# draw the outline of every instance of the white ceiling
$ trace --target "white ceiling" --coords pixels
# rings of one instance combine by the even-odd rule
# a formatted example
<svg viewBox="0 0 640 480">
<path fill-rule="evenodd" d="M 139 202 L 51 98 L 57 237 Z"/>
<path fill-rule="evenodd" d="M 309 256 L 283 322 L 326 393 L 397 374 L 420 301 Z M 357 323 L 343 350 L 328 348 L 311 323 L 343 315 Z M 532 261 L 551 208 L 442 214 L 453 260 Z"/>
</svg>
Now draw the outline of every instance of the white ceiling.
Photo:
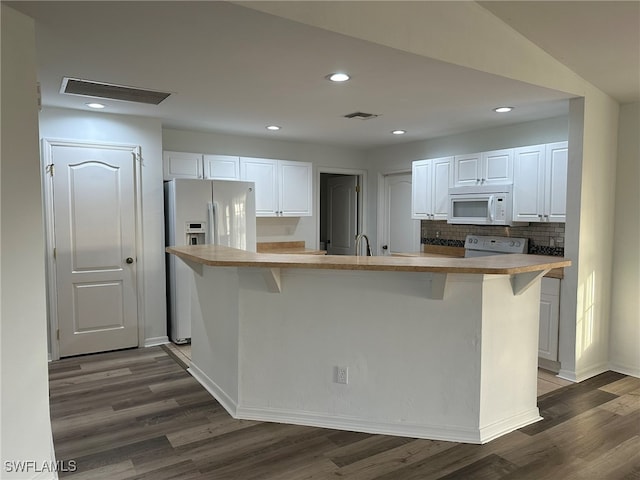
<svg viewBox="0 0 640 480">
<path fill-rule="evenodd" d="M 557 1 L 482 1 L 478 3 L 579 75 L 620 102 L 627 103 L 640 101 L 640 1 Z"/>
<path fill-rule="evenodd" d="M 59 94 L 61 82 L 65 76 L 171 92 L 171 96 L 157 107 L 107 100 L 107 112 L 161 118 L 164 127 L 226 133 L 365 148 L 370 148 L 566 114 L 568 106 L 567 94 L 420 57 L 223 2 L 42 2 L 11 3 L 13 7 L 35 18 L 39 76 L 44 106 L 85 109 L 86 98 Z M 348 71 L 354 78 L 345 84 L 330 84 L 323 76 L 338 70 Z M 343 115 L 356 111 L 380 114 L 378 118 L 363 121 L 344 119 Z M 492 107 L 504 104 L 518 106 L 512 114 L 500 116 L 491 111 Z M 284 127 L 277 134 L 264 130 L 268 123 Z M 407 136 L 390 136 L 391 129 L 407 129 Z M 492 2 L 487 7 L 501 15 L 507 14 Z"/>
</svg>

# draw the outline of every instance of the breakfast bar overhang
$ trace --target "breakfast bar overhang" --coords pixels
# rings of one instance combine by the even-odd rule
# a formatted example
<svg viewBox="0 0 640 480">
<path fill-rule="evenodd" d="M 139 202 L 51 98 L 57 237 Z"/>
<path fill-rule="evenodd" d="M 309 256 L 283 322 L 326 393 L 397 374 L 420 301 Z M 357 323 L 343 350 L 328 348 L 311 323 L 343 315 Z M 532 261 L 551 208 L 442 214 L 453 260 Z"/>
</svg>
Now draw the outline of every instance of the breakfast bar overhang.
<svg viewBox="0 0 640 480">
<path fill-rule="evenodd" d="M 253 253 L 220 246 L 167 247 L 167 252 L 181 258 L 193 269 L 192 358 L 190 373 L 236 418 L 308 425 L 364 432 L 481 444 L 540 419 L 536 401 L 540 278 L 550 269 L 569 266 L 571 261 L 555 257 L 524 255 L 508 255 L 473 258 L 377 257 L 281 255 Z"/>
</svg>

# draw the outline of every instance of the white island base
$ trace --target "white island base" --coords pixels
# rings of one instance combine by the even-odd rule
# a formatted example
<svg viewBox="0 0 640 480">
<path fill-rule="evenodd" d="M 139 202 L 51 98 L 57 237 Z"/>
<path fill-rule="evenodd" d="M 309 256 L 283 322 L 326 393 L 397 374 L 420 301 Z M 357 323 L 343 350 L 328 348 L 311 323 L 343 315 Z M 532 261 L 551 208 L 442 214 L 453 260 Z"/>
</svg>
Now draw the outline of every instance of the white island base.
<svg viewBox="0 0 640 480">
<path fill-rule="evenodd" d="M 207 266 L 185 259 L 194 270 L 196 302 L 201 306 L 202 317 L 193 318 L 191 374 L 236 418 L 316 426 L 355 431 L 471 443 L 483 443 L 541 419 L 536 403 L 538 322 L 540 290 L 539 277 L 527 279 L 527 288 L 515 289 L 514 275 L 316 269 L 312 268 L 266 268 Z M 338 383 L 338 367 L 348 368 L 347 384 Z"/>
</svg>

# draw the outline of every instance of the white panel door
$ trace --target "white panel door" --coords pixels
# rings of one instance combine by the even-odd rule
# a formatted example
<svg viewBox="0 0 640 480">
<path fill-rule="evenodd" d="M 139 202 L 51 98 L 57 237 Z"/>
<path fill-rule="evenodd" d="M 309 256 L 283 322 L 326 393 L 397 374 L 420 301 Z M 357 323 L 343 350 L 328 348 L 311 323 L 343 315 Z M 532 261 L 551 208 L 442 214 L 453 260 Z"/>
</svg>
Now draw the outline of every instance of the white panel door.
<svg viewBox="0 0 640 480">
<path fill-rule="evenodd" d="M 505 149 L 482 153 L 481 185 L 506 184 L 510 184 L 513 180 L 513 149 Z"/>
<path fill-rule="evenodd" d="M 430 219 L 432 211 L 432 169 L 431 160 L 420 160 L 412 162 L 412 218 L 417 219 Z"/>
<path fill-rule="evenodd" d="M 452 157 L 432 159 L 433 192 L 432 199 L 432 220 L 447 220 L 449 209 L 449 188 L 451 184 L 451 169 Z"/>
<path fill-rule="evenodd" d="M 543 222 L 543 215 L 545 191 L 544 185 L 545 181 L 545 145 L 529 146 L 515 149 L 514 162 L 513 205 L 513 220 L 521 222 Z"/>
<path fill-rule="evenodd" d="M 239 157 L 224 155 L 203 155 L 204 177 L 206 179 L 235 180 L 239 180 L 240 176 Z"/>
<path fill-rule="evenodd" d="M 543 278 L 541 282 L 541 291 L 539 321 L 539 334 L 538 357 L 557 362 L 558 359 L 559 327 L 559 303 L 560 299 L 559 294 L 560 284 L 560 279 Z"/>
<path fill-rule="evenodd" d="M 196 179 L 203 178 L 203 154 L 179 152 L 165 151 L 163 154 L 163 176 L 164 180 L 181 179 Z"/>
<path fill-rule="evenodd" d="M 399 174 L 385 175 L 384 184 L 383 238 L 381 242 L 383 254 L 418 252 L 420 247 L 420 220 L 415 220 L 411 216 L 412 181 L 411 174 Z"/>
<path fill-rule="evenodd" d="M 60 357 L 138 346 L 135 229 L 134 151 L 106 147 L 102 148 L 53 145 L 52 158 L 56 172 L 53 179 L 56 265 L 57 308 Z"/>
<path fill-rule="evenodd" d="M 547 204 L 545 210 L 545 215 L 548 215 L 547 220 L 551 222 L 566 222 L 566 216 L 567 177 L 568 161 L 568 142 L 560 142 L 546 145 L 546 181 L 545 183 Z"/>
<path fill-rule="evenodd" d="M 279 161 L 278 165 L 279 185 L 280 215 L 287 216 L 312 216 L 312 164 L 307 162 L 285 161 Z"/>
<path fill-rule="evenodd" d="M 475 154 L 454 156 L 453 167 L 453 186 L 456 187 L 472 186 L 480 184 L 481 174 L 481 153 Z"/>
<path fill-rule="evenodd" d="M 342 175 L 340 176 L 330 177 L 327 182 L 328 233 L 327 252 L 330 255 L 353 255 L 355 252 L 355 237 L 357 233 L 358 206 L 357 203 L 357 187 L 358 177 L 350 175 Z"/>
<path fill-rule="evenodd" d="M 256 216 L 276 216 L 279 210 L 278 205 L 277 170 L 277 160 L 253 158 L 240 158 L 240 175 L 242 180 L 255 182 Z"/>
</svg>

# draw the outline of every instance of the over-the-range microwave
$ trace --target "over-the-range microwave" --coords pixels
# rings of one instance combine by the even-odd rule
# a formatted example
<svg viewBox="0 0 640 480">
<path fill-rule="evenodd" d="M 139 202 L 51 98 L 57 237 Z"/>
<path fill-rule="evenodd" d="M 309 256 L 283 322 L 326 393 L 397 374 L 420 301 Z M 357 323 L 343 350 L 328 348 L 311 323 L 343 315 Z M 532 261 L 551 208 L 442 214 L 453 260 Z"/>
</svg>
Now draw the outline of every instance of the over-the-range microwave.
<svg viewBox="0 0 640 480">
<path fill-rule="evenodd" d="M 512 196 L 511 185 L 498 185 L 494 186 L 478 186 L 449 188 L 449 204 L 448 223 L 457 224 L 488 225 L 512 225 Z"/>
</svg>

